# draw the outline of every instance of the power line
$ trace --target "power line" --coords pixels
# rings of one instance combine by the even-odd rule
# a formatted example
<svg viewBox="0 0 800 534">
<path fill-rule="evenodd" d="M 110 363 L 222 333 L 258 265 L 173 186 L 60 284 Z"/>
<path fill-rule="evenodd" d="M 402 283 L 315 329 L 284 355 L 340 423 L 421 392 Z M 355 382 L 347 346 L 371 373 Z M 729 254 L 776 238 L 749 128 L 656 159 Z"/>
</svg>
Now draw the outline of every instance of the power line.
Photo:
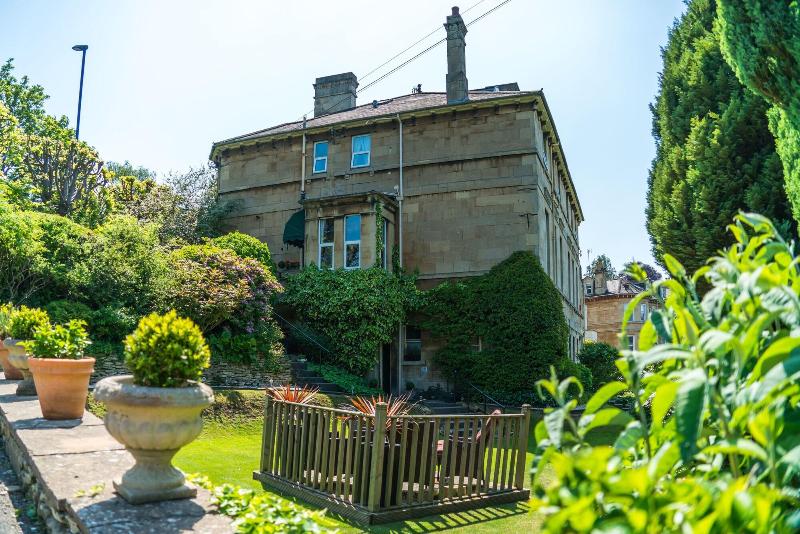
<svg viewBox="0 0 800 534">
<path fill-rule="evenodd" d="M 405 61 L 357 90 L 356 95 L 373 86 L 435 48 L 447 40 L 445 37 Z M 362 79 L 367 77 L 406 52 L 441 29 L 438 26 L 436 29 L 405 49 L 366 74 Z M 501 3 L 488 10 L 465 25 L 468 27 L 510 2 L 512 0 L 503 0 Z M 346 96 L 325 109 L 321 115 L 323 115 L 350 97 Z M 487 0 L 480 0 L 463 12 L 465 13 Z M 297 120 L 300 120 L 308 114 L 314 111 L 313 108 Z"/>
</svg>

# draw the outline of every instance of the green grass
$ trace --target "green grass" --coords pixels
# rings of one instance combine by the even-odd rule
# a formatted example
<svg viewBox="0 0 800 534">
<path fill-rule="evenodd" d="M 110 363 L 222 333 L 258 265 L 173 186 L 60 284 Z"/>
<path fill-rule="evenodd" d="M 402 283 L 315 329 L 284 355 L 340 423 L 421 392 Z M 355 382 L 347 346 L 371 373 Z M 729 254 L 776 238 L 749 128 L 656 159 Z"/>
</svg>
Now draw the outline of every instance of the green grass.
<svg viewBox="0 0 800 534">
<path fill-rule="evenodd" d="M 182 449 L 175 457 L 174 464 L 185 472 L 205 474 L 215 484 L 228 483 L 261 490 L 261 485 L 252 480 L 252 472 L 258 469 L 262 435 L 262 417 L 217 418 L 207 422 L 203 432 L 197 440 Z M 368 531 L 380 533 L 418 533 L 445 530 L 449 533 L 486 533 L 505 532 L 509 534 L 529 533 L 538 531 L 541 520 L 536 514 L 531 513 L 524 502 L 458 513 L 439 515 L 373 527 Z M 341 521 L 332 515 L 334 526 L 344 533 L 366 532 Z M 590 440 L 596 443 L 607 443 L 614 438 L 611 432 L 595 432 Z M 532 434 L 526 456 L 526 470 L 530 470 L 535 445 Z M 542 474 L 545 480 L 551 475 L 547 472 Z M 526 488 L 530 477 L 526 477 Z"/>
</svg>

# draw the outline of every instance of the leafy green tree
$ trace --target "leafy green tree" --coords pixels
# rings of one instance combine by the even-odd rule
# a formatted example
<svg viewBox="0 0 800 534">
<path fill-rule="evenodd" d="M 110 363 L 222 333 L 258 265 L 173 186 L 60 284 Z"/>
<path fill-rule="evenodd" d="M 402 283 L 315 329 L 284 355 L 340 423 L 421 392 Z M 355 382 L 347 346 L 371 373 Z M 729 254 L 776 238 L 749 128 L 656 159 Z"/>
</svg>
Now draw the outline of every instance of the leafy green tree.
<svg viewBox="0 0 800 534">
<path fill-rule="evenodd" d="M 0 68 L 0 104 L 4 105 L 17 120 L 20 128 L 27 135 L 51 135 L 55 129 L 66 129 L 68 124 L 67 118 L 63 116 L 57 119 L 51 117 L 49 121 L 44 108 L 44 103 L 49 97 L 45 92 L 43 87 L 37 84 L 31 84 L 27 76 L 23 76 L 18 80 L 13 74 L 13 59 L 8 59 Z"/>
<path fill-rule="evenodd" d="M 783 164 L 787 192 L 792 205 L 795 220 L 800 221 L 800 5 L 797 1 L 781 0 L 718 0 L 717 13 L 723 55 L 742 83 L 765 99 L 772 107 L 768 112 L 770 130 L 775 135 L 777 150 Z"/>
<path fill-rule="evenodd" d="M 662 275 L 657 269 L 650 265 L 634 261 L 626 263 L 623 267 L 623 272 L 629 272 L 635 264 L 643 269 L 646 274 L 648 280 L 653 282 L 662 278 Z"/>
<path fill-rule="evenodd" d="M 663 64 L 658 97 L 651 107 L 653 115 L 653 133 L 656 143 L 656 155 L 649 174 L 646 215 L 654 256 L 662 265 L 665 252 L 681 258 L 689 269 L 696 269 L 710 256 L 732 241 L 725 232 L 726 225 L 739 210 L 758 211 L 774 220 L 784 234 L 790 233 L 791 210 L 783 189 L 781 165 L 765 115 L 768 104 L 741 85 L 723 58 L 720 49 L 718 32 L 714 26 L 716 5 L 714 0 L 694 0 L 670 31 L 668 45 L 662 50 Z"/>
<path fill-rule="evenodd" d="M 588 272 L 592 273 L 596 264 L 600 262 L 604 271 L 605 271 L 607 278 L 611 279 L 616 277 L 617 273 L 610 258 L 605 254 L 601 254 L 596 257 L 588 267 Z"/>
</svg>

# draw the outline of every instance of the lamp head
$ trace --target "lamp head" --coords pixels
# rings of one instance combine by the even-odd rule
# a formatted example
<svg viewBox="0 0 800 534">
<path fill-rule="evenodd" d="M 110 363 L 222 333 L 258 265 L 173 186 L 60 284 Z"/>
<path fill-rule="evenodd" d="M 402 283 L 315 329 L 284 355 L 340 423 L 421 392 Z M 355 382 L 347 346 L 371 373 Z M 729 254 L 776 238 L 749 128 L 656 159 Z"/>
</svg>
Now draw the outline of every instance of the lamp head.
<svg viewBox="0 0 800 534">
<path fill-rule="evenodd" d="M 79 51 L 84 52 L 88 49 L 88 45 L 75 45 L 71 48 L 75 51 Z"/>
</svg>

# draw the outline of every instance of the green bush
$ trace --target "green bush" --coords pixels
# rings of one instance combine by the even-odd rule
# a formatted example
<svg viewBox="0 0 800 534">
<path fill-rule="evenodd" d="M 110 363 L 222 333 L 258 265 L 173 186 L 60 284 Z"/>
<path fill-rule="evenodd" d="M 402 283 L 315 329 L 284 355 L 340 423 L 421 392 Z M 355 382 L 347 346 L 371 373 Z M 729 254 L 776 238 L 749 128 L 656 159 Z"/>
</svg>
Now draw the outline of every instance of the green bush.
<svg viewBox="0 0 800 534">
<path fill-rule="evenodd" d="M 454 283 L 441 284 L 429 293 L 421 323 L 443 347 L 434 354 L 435 361 L 446 377 L 457 383 L 469 381 L 502 401 L 512 402 L 521 395 L 533 391 L 536 380 L 547 376 L 550 365 L 558 366 L 567 360 L 568 329 L 563 313 L 561 296 L 533 253 L 519 251 L 494 267 L 485 275 Z M 479 339 L 481 351 L 475 350 Z"/>
<path fill-rule="evenodd" d="M 45 284 L 46 280 L 42 273 L 43 257 L 43 246 L 38 237 L 38 229 L 26 215 L 0 200 L 0 301 L 27 302 L 30 297 L 35 296 L 36 290 Z"/>
<path fill-rule="evenodd" d="M 14 310 L 13 304 L 9 303 L 0 304 L 0 341 L 5 338 L 8 334 L 8 330 L 10 323 L 11 315 Z"/>
<path fill-rule="evenodd" d="M 39 271 L 45 282 L 40 290 L 36 294 L 36 301 L 45 302 L 63 299 L 75 293 L 72 280 L 70 274 L 76 266 L 86 259 L 86 244 L 91 240 L 91 232 L 86 228 L 65 217 L 53 214 L 36 212 L 23 212 L 22 216 L 29 218 L 35 226 L 37 238 L 42 245 L 41 260 Z"/>
<path fill-rule="evenodd" d="M 79 297 L 96 310 L 105 306 L 126 307 L 142 314 L 152 308 L 156 296 L 160 289 L 160 281 L 165 274 L 165 257 L 159 245 L 157 226 L 150 224 L 142 224 L 128 216 L 113 216 L 93 233 L 87 247 L 87 254 L 70 273 L 75 298 Z"/>
<path fill-rule="evenodd" d="M 786 533 L 800 530 L 800 431 L 800 274 L 795 249 L 781 238 L 770 221 L 758 215 L 741 214 L 730 227 L 736 243 L 690 276 L 679 262 L 669 255 L 663 256 L 672 279 L 656 282 L 631 301 L 624 314 L 622 334 L 641 300 L 659 298 L 664 308 L 653 312 L 640 331 L 639 350 L 624 350 L 616 362 L 624 381 L 609 381 L 587 403 L 585 412 L 577 422 L 569 414 L 578 402 L 566 393 L 574 378 L 559 382 L 554 376 L 537 384 L 556 401 L 557 407 L 548 411 L 534 430 L 538 444 L 533 483 L 533 508 L 543 515 L 545 533 L 633 532 Z M 586 441 L 589 432 L 604 427 L 615 439 L 613 446 L 593 446 Z M 634 397 L 633 415 L 605 404 L 617 395 L 628 392 Z M 557 477 L 544 481 L 540 476 L 548 463 Z M 696 285 L 702 281 L 709 289 L 700 297 Z"/>
<path fill-rule="evenodd" d="M 9 337 L 18 340 L 31 340 L 38 329 L 50 327 L 50 322 L 49 317 L 45 311 L 37 308 L 30 308 L 24 305 L 12 312 L 9 320 L 8 333 Z"/>
<path fill-rule="evenodd" d="M 174 251 L 170 257 L 170 278 L 164 289 L 162 306 L 166 309 L 174 308 L 183 315 L 195 321 L 218 349 L 214 357 L 245 363 L 251 363 L 271 358 L 277 350 L 276 344 L 280 341 L 282 334 L 272 318 L 271 298 L 283 289 L 271 272 L 256 260 L 240 257 L 228 250 L 209 245 L 190 245 Z"/>
<path fill-rule="evenodd" d="M 84 350 L 90 343 L 85 327 L 85 321 L 74 319 L 63 325 L 58 325 L 47 328 L 38 328 L 34 333 L 33 338 L 29 341 L 21 342 L 30 356 L 36 358 L 75 359 L 82 359 L 84 355 Z"/>
<path fill-rule="evenodd" d="M 137 315 L 125 307 L 105 306 L 97 310 L 92 311 L 89 321 L 90 325 L 90 333 L 93 339 L 106 341 L 114 343 L 121 342 L 137 325 Z"/>
<path fill-rule="evenodd" d="M 43 309 L 47 312 L 53 323 L 60 324 L 64 324 L 74 319 L 81 320 L 87 323 L 91 321 L 93 313 L 91 309 L 86 305 L 80 302 L 65 300 L 55 300 L 47 304 Z"/>
<path fill-rule="evenodd" d="M 594 390 L 593 388 L 594 382 L 592 373 L 589 368 L 581 363 L 574 362 L 567 358 L 560 361 L 556 370 L 557 378 L 562 379 L 572 376 L 576 377 L 582 385 L 583 391 L 580 400 L 585 400 L 587 395 Z M 580 389 L 576 386 L 570 387 L 570 393 L 575 394 Z"/>
<path fill-rule="evenodd" d="M 407 312 L 416 305 L 418 294 L 412 278 L 399 276 L 376 267 L 367 269 L 349 270 L 340 269 L 334 270 L 320 269 L 313 265 L 302 270 L 287 281 L 283 301 L 294 309 L 301 321 L 321 334 L 330 341 L 331 363 L 362 376 L 376 364 L 380 347 L 391 342 L 399 324 L 404 322 Z"/>
<path fill-rule="evenodd" d="M 596 389 L 606 383 L 613 381 L 620 381 L 622 377 L 617 368 L 615 362 L 619 356 L 619 350 L 608 344 L 599 342 L 598 343 L 586 342 L 582 348 L 578 356 L 580 362 L 590 370 L 593 381 L 593 388 L 586 389 Z"/>
<path fill-rule="evenodd" d="M 249 235 L 236 231 L 209 240 L 211 244 L 217 247 L 231 251 L 241 258 L 248 258 L 256 260 L 268 269 L 274 272 L 274 267 L 268 245 L 262 242 L 258 239 Z"/>
<path fill-rule="evenodd" d="M 327 381 L 336 385 L 343 389 L 347 393 L 353 395 L 380 395 L 384 392 L 380 389 L 369 386 L 366 380 L 362 377 L 350 373 L 343 369 L 327 364 L 321 364 L 310 362 L 307 365 L 309 369 L 318 373 Z"/>
<path fill-rule="evenodd" d="M 136 330 L 126 338 L 124 343 L 125 363 L 132 372 L 134 381 L 137 385 L 159 387 L 185 387 L 188 380 L 200 380 L 203 370 L 209 366 L 210 352 L 200 330 L 192 320 L 179 317 L 175 311 L 171 311 L 164 315 L 152 314 L 141 319 Z"/>
</svg>

